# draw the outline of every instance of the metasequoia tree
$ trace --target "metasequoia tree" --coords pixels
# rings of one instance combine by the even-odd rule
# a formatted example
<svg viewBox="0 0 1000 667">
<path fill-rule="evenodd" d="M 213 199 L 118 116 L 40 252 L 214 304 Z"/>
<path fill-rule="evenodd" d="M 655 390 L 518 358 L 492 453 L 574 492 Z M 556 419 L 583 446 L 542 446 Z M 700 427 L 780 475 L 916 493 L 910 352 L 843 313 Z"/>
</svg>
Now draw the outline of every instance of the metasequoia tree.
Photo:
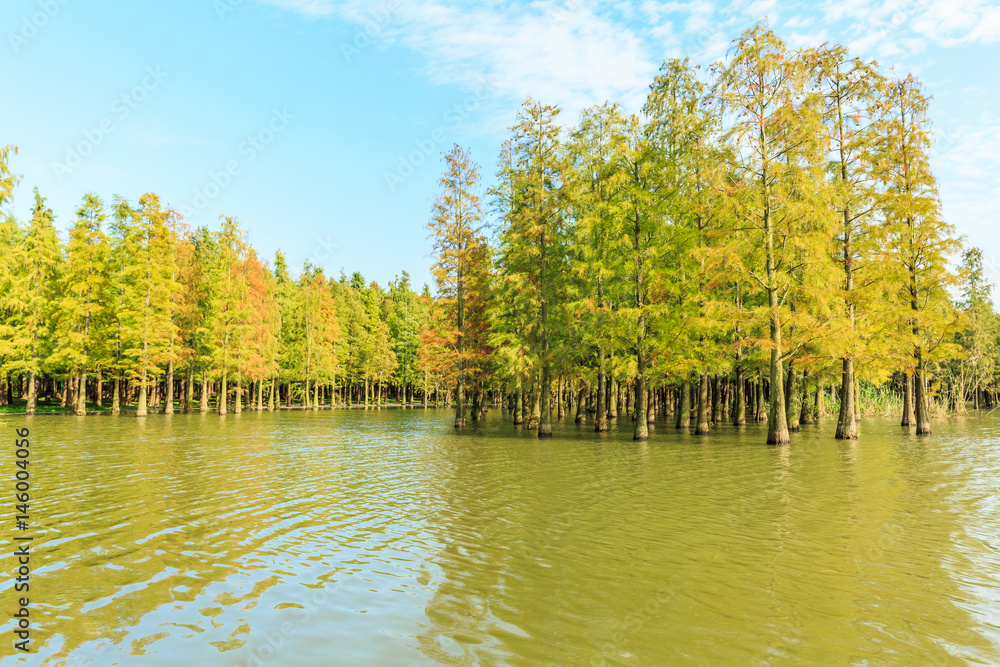
<svg viewBox="0 0 1000 667">
<path fill-rule="evenodd" d="M 766 303 L 759 313 L 767 319 L 768 333 L 770 395 L 767 443 L 780 445 L 790 443 L 785 403 L 783 363 L 786 349 L 783 333 L 784 320 L 788 317 L 788 300 L 795 283 L 795 274 L 802 266 L 801 249 L 815 245 L 822 226 L 816 224 L 819 213 L 812 199 L 822 187 L 822 178 L 809 154 L 812 145 L 822 134 L 822 118 L 814 95 L 803 89 L 807 72 L 802 61 L 786 50 L 782 41 L 767 27 L 760 23 L 739 37 L 729 62 L 717 68 L 718 79 L 715 94 L 731 125 L 726 137 L 736 147 L 731 179 L 727 187 L 738 229 L 744 233 L 749 251 L 734 259 L 766 296 Z"/>
<path fill-rule="evenodd" d="M 519 334 L 538 361 L 538 437 L 552 436 L 551 412 L 552 372 L 555 361 L 555 346 L 563 321 L 563 302 L 557 298 L 563 291 L 568 275 L 567 235 L 563 185 L 564 157 L 560 127 L 555 123 L 559 109 L 529 100 L 521 107 L 517 122 L 512 129 L 511 163 L 507 177 L 512 193 L 512 203 L 501 224 L 498 254 L 503 276 L 519 310 L 527 314 L 528 326 Z"/>
<path fill-rule="evenodd" d="M 950 326 L 955 323 L 946 288 L 956 283 L 956 276 L 948 269 L 948 257 L 958 251 L 961 244 L 954 238 L 954 228 L 942 218 L 935 179 L 929 165 L 930 140 L 930 121 L 927 116 L 927 99 L 919 82 L 911 76 L 887 81 L 882 91 L 877 170 L 884 189 L 879 203 L 890 235 L 889 251 L 900 271 L 899 294 L 910 311 L 903 317 L 912 354 L 904 369 L 908 378 L 912 378 L 912 397 L 917 435 L 931 434 L 927 394 L 927 358 L 945 340 Z M 911 425 L 911 390 L 905 392 L 903 425 Z"/>
<path fill-rule="evenodd" d="M 456 411 L 454 428 L 463 428 L 466 424 L 466 393 L 467 371 L 470 361 L 469 339 L 470 329 L 468 320 L 469 302 L 481 301 L 485 296 L 484 291 L 489 257 L 485 240 L 481 230 L 483 223 L 483 213 L 479 193 L 479 167 L 472 161 L 468 152 L 455 145 L 445 157 L 446 169 L 439 182 L 442 190 L 435 199 L 432 219 L 427 225 L 434 243 L 435 261 L 432 267 L 442 308 L 438 315 L 445 318 L 450 335 L 445 336 L 454 352 Z"/>
</svg>

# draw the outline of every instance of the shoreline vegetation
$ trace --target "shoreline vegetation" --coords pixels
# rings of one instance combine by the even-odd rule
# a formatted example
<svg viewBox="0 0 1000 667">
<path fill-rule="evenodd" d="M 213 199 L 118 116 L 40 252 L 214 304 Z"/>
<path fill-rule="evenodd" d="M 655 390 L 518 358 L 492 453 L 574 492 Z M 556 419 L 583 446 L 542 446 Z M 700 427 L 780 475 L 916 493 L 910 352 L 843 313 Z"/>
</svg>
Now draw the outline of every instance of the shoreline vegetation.
<svg viewBox="0 0 1000 667">
<path fill-rule="evenodd" d="M 432 391 L 426 404 L 421 401 L 411 403 L 401 398 L 403 392 L 390 398 L 388 391 L 378 402 L 365 403 L 277 404 L 271 408 L 263 405 L 260 411 L 301 410 L 334 410 L 353 409 L 368 410 L 391 409 L 438 409 L 452 410 L 457 407 L 454 399 L 442 392 L 436 397 Z M 861 382 L 858 395 L 859 417 L 886 418 L 898 415 L 902 406 L 902 397 L 889 385 L 878 386 Z M 82 416 L 74 408 L 62 402 L 62 393 L 56 393 L 49 396 L 39 396 L 34 414 Z M 812 406 L 809 413 L 817 420 L 837 416 L 840 410 L 840 400 L 835 387 L 831 384 L 823 390 L 828 393 L 819 408 Z M 932 404 L 932 417 L 939 418 L 962 416 L 977 416 L 980 412 L 991 413 L 993 408 L 985 405 L 981 407 L 951 412 L 943 405 Z M 147 405 L 147 414 L 193 414 L 201 412 L 185 405 L 183 401 L 175 399 L 173 410 L 168 412 L 163 405 Z M 499 409 L 504 418 L 513 417 L 513 412 L 508 410 L 510 404 L 498 393 L 488 400 L 477 419 L 485 415 L 491 409 Z M 135 414 L 136 406 L 124 404 L 116 414 L 105 401 L 100 407 L 87 405 L 86 416 L 125 414 Z M 28 415 L 26 401 L 22 399 L 0 406 L 0 416 Z M 566 393 L 561 419 L 571 415 L 576 405 L 571 395 Z M 219 413 L 218 396 L 210 392 L 207 413 Z M 576 423 L 585 422 L 597 412 L 592 402 L 585 406 L 585 415 Z M 668 413 L 660 416 L 669 422 L 675 415 Z M 257 411 L 252 405 L 245 410 Z"/>
<path fill-rule="evenodd" d="M 294 279 L 280 251 L 271 262 L 261 261 L 235 217 L 223 217 L 219 229 L 191 228 L 153 192 L 132 201 L 86 194 L 64 240 L 37 188 L 30 218 L 22 222 L 4 211 L 0 226 L 0 414 L 62 411 L 76 414 L 206 412 L 334 407 L 454 406 L 456 429 L 481 418 L 491 406 L 544 438 L 552 435 L 552 420 L 573 420 L 606 432 L 609 420 L 631 416 L 635 440 L 646 440 L 656 420 L 704 436 L 721 423 L 767 422 L 767 443 L 785 445 L 802 426 L 835 413 L 837 439 L 855 439 L 861 415 L 895 416 L 919 435 L 931 435 L 931 419 L 996 406 L 1000 387 L 997 363 L 1000 326 L 979 249 L 967 247 L 944 218 L 930 162 L 934 136 L 921 83 L 853 57 L 840 45 L 791 50 L 763 23 L 734 39 L 727 59 L 701 71 L 684 59 L 664 62 L 638 115 L 610 102 L 585 109 L 575 127 L 558 125 L 559 109 L 528 99 L 499 152 L 496 186 L 483 193 L 479 167 L 458 145 L 448 154 L 429 224 L 437 292 L 413 290 L 405 271 L 385 288 L 357 273 L 333 278 L 308 262 Z M 18 179 L 9 167 L 17 147 L 0 148 L 0 212 Z"/>
</svg>

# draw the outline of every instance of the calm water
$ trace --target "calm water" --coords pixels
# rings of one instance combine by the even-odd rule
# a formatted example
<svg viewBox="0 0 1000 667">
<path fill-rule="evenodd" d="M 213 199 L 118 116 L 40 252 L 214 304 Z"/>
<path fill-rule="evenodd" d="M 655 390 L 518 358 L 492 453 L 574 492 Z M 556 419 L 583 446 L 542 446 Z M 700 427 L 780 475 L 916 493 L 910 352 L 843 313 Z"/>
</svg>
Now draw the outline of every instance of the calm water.
<svg viewBox="0 0 1000 667">
<path fill-rule="evenodd" d="M 35 651 L 28 664 L 217 665 L 400 665 L 999 664 L 1000 652 L 1000 422 L 995 417 L 936 423 L 936 436 L 919 440 L 887 421 L 865 421 L 860 443 L 835 442 L 832 421 L 806 429 L 789 448 L 768 448 L 757 425 L 741 431 L 726 427 L 709 437 L 682 435 L 660 425 L 649 444 L 632 443 L 630 422 L 601 437 L 570 422 L 558 425 L 553 440 L 540 441 L 491 415 L 486 429 L 454 434 L 448 412 L 415 410 L 147 417 L 37 417 L 32 419 L 35 547 L 32 593 Z M 14 664 L 9 617 L 13 607 L 11 530 L 4 518 L 1 665 Z M 4 433 L 26 421 L 13 416 Z M 9 449 L 1 464 L 13 473 Z"/>
</svg>

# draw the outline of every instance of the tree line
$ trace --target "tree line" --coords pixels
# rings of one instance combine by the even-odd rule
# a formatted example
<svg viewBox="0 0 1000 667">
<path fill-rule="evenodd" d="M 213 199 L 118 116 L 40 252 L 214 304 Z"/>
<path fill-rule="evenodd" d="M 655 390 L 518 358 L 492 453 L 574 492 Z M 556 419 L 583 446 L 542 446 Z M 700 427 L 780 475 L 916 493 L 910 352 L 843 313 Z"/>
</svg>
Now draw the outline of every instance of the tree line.
<svg viewBox="0 0 1000 667">
<path fill-rule="evenodd" d="M 7 214 L 0 227 L 0 407 L 23 402 L 25 412 L 35 414 L 41 397 L 82 415 L 102 408 L 116 415 L 125 407 L 142 417 L 151 410 L 236 412 L 295 406 L 311 408 L 335 404 L 383 405 L 390 397 L 413 404 L 416 386 L 426 402 L 433 377 L 419 366 L 420 339 L 432 300 L 427 287 L 421 296 L 413 292 L 406 271 L 385 289 L 356 273 L 333 280 L 308 262 L 294 279 L 280 251 L 271 263 L 262 262 L 236 219 L 225 217 L 218 230 L 186 228 L 182 218 L 149 192 L 132 203 L 117 195 L 109 206 L 93 193 L 84 197 L 64 241 L 56 231 L 53 213 L 36 189 L 31 217 L 22 224 Z M 8 165 L 13 146 L 0 153 L 0 204 L 9 196 L 15 182 Z"/>
<path fill-rule="evenodd" d="M 218 230 L 192 229 L 152 192 L 132 201 L 85 195 L 64 241 L 37 190 L 30 220 L 5 215 L 0 230 L 0 406 L 20 402 L 33 414 L 42 398 L 84 415 L 89 409 L 235 412 L 297 406 L 454 404 L 458 429 L 496 405 L 543 438 L 552 435 L 552 421 L 572 415 L 602 432 L 619 416 L 632 416 L 635 440 L 645 440 L 658 418 L 703 435 L 722 422 L 767 421 L 768 443 L 781 444 L 832 406 L 837 412 L 836 438 L 856 438 L 864 388 L 900 397 L 901 423 L 929 435 L 931 415 L 990 406 L 996 401 L 998 324 L 980 250 L 965 247 L 944 218 L 930 162 L 932 136 L 925 91 L 913 76 L 900 77 L 835 46 L 791 50 L 763 23 L 736 38 L 727 59 L 704 71 L 679 58 L 663 63 L 637 115 L 610 101 L 583 111 L 576 126 L 560 126 L 558 108 L 526 100 L 499 153 L 495 185 L 484 192 L 479 165 L 458 145 L 448 154 L 428 228 L 434 247 L 435 292 L 415 293 L 405 272 L 385 289 L 356 273 L 334 279 L 308 262 L 294 279 L 280 251 L 270 263 L 259 258 L 236 219 L 224 216 Z M 8 167 L 14 148 L 0 150 L 0 206 L 9 199 L 16 180 Z"/>
<path fill-rule="evenodd" d="M 762 22 L 736 38 L 726 59 L 703 72 L 685 60 L 669 60 L 661 68 L 638 115 L 610 102 L 585 109 L 575 127 L 558 125 L 559 109 L 530 99 L 523 105 L 498 160 L 497 184 L 489 193 L 493 224 L 489 225 L 477 193 L 480 169 L 461 148 L 450 153 L 432 228 L 437 244 L 438 308 L 447 311 L 457 395 L 456 427 L 467 423 L 463 399 L 468 387 L 501 387 L 516 422 L 527 419 L 544 438 L 571 404 L 601 432 L 623 409 L 633 417 L 635 440 L 646 440 L 658 414 L 672 417 L 676 426 L 708 434 L 713 423 L 767 420 L 767 443 L 781 444 L 823 410 L 826 393 L 839 404 L 836 438 L 857 439 L 861 382 L 901 393 L 901 424 L 929 435 L 932 411 L 957 413 L 995 403 L 998 322 L 979 249 L 964 247 L 944 217 L 930 163 L 932 137 L 927 96 L 917 78 L 886 72 L 834 45 L 791 50 Z"/>
</svg>

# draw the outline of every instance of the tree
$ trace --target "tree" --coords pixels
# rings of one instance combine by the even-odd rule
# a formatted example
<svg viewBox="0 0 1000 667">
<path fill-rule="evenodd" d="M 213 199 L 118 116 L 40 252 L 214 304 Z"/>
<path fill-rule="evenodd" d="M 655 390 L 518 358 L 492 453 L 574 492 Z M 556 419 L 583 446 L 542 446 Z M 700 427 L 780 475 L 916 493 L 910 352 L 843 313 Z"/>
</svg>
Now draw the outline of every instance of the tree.
<svg viewBox="0 0 1000 667">
<path fill-rule="evenodd" d="M 219 286 L 215 309 L 218 315 L 214 323 L 213 334 L 214 345 L 218 352 L 215 369 L 220 377 L 220 388 L 218 402 L 218 411 L 221 416 L 227 414 L 229 389 L 230 371 L 237 371 L 235 406 L 241 406 L 241 380 L 238 369 L 239 353 L 246 334 L 249 304 L 246 295 L 246 284 L 243 271 L 247 248 L 244 231 L 236 218 L 223 215 L 221 228 L 218 236 Z"/>
<path fill-rule="evenodd" d="M 9 382 L 10 369 L 8 364 L 14 354 L 13 343 L 16 324 L 15 320 L 17 307 L 14 287 L 17 281 L 17 264 L 18 245 L 21 235 L 16 219 L 3 208 L 10 202 L 17 179 L 9 170 L 9 158 L 18 151 L 14 145 L 0 146 L 0 405 L 6 405 L 10 391 Z"/>
<path fill-rule="evenodd" d="M 762 23 L 745 32 L 735 43 L 735 51 L 729 63 L 716 69 L 718 78 L 715 94 L 723 110 L 733 116 L 727 139 L 737 148 L 727 194 L 731 202 L 738 230 L 746 233 L 747 245 L 742 257 L 736 258 L 744 275 L 758 285 L 766 296 L 766 305 L 759 313 L 767 319 L 768 331 L 770 402 L 768 412 L 768 444 L 782 445 L 790 443 L 785 403 L 783 362 L 786 350 L 782 332 L 797 271 L 803 268 L 804 256 L 826 248 L 822 217 L 814 200 L 822 186 L 822 175 L 812 154 L 823 131 L 815 97 L 802 89 L 806 72 L 801 60 L 790 57 L 780 39 Z"/>
<path fill-rule="evenodd" d="M 14 272 L 9 307 L 13 314 L 13 326 L 8 344 L 9 356 L 8 369 L 28 374 L 26 414 L 36 413 L 39 375 L 45 370 L 52 349 L 51 328 L 54 316 L 61 258 L 61 253 L 52 210 L 45 206 L 45 201 L 35 188 L 33 213 L 27 229 L 17 243 L 14 253 Z"/>
<path fill-rule="evenodd" d="M 927 358 L 946 339 L 948 332 L 955 324 L 954 312 L 949 303 L 948 287 L 956 284 L 956 275 L 948 269 L 948 258 L 960 249 L 953 227 L 942 219 L 935 179 L 929 166 L 930 122 L 927 116 L 927 99 L 918 81 L 911 76 L 886 82 L 882 94 L 882 114 L 879 120 L 879 152 L 878 173 L 884 189 L 879 202 L 890 235 L 889 255 L 901 270 L 898 293 L 910 308 L 902 324 L 906 327 L 912 355 L 905 369 L 907 376 L 912 378 L 917 435 L 931 435 L 927 393 Z M 904 409 L 903 425 L 909 424 L 909 404 Z"/>
<path fill-rule="evenodd" d="M 551 415 L 552 371 L 556 356 L 556 339 L 566 321 L 561 299 L 568 273 L 568 238 L 562 182 L 565 158 L 560 137 L 561 132 L 555 121 L 560 110 L 529 99 L 522 106 L 512 131 L 511 162 L 508 173 L 500 178 L 511 183 L 512 201 L 502 223 L 498 252 L 503 277 L 516 300 L 515 307 L 527 315 L 528 326 L 519 333 L 524 342 L 532 351 L 540 367 L 538 437 L 552 437 Z"/>
<path fill-rule="evenodd" d="M 710 263 L 709 236 L 719 226 L 721 210 L 719 192 L 728 157 L 715 144 L 718 121 L 716 113 L 706 104 L 704 87 L 687 61 L 674 59 L 663 64 L 651 87 L 643 110 L 647 121 L 646 132 L 650 146 L 653 175 L 650 180 L 650 189 L 660 207 L 657 213 L 667 224 L 665 231 L 671 242 L 659 244 L 665 249 L 672 246 L 670 261 L 663 262 L 673 270 L 660 281 L 664 316 L 669 314 L 672 324 L 661 338 L 661 354 L 664 358 L 663 370 L 687 378 L 692 369 L 700 370 L 696 434 L 708 434 L 710 418 L 708 404 L 710 373 L 722 371 L 726 356 L 718 335 L 719 323 L 708 315 L 716 299 L 712 268 L 725 275 L 720 266 Z"/>
<path fill-rule="evenodd" d="M 108 273 L 108 243 L 102 227 L 106 217 L 102 200 L 94 194 L 87 194 L 77 212 L 77 219 L 69 231 L 65 266 L 59 281 L 59 303 L 54 351 L 52 357 L 53 363 L 75 369 L 78 389 L 76 405 L 72 406 L 77 415 L 86 415 L 86 389 L 88 366 L 94 344 L 102 337 L 98 326 L 102 320 L 103 302 Z"/>
<path fill-rule="evenodd" d="M 463 428 L 467 423 L 465 397 L 470 352 L 468 348 L 470 329 L 468 318 L 469 302 L 481 302 L 485 296 L 488 261 L 487 245 L 482 234 L 483 217 L 480 198 L 477 192 L 479 185 L 479 167 L 472 161 L 468 152 L 455 145 L 445 157 L 446 169 L 440 181 L 441 191 L 434 203 L 434 214 L 428 225 L 436 254 L 432 272 L 435 278 L 443 312 L 449 331 L 444 337 L 454 354 L 456 406 L 455 428 Z"/>
<path fill-rule="evenodd" d="M 309 388 L 312 383 L 314 395 L 311 406 L 318 408 L 319 383 L 323 382 L 332 383 L 337 367 L 335 348 L 340 332 L 336 316 L 336 307 L 332 294 L 322 270 L 311 266 L 307 263 L 300 279 L 299 288 L 300 292 L 304 356 L 304 372 L 306 404 L 309 404 Z"/>
</svg>

